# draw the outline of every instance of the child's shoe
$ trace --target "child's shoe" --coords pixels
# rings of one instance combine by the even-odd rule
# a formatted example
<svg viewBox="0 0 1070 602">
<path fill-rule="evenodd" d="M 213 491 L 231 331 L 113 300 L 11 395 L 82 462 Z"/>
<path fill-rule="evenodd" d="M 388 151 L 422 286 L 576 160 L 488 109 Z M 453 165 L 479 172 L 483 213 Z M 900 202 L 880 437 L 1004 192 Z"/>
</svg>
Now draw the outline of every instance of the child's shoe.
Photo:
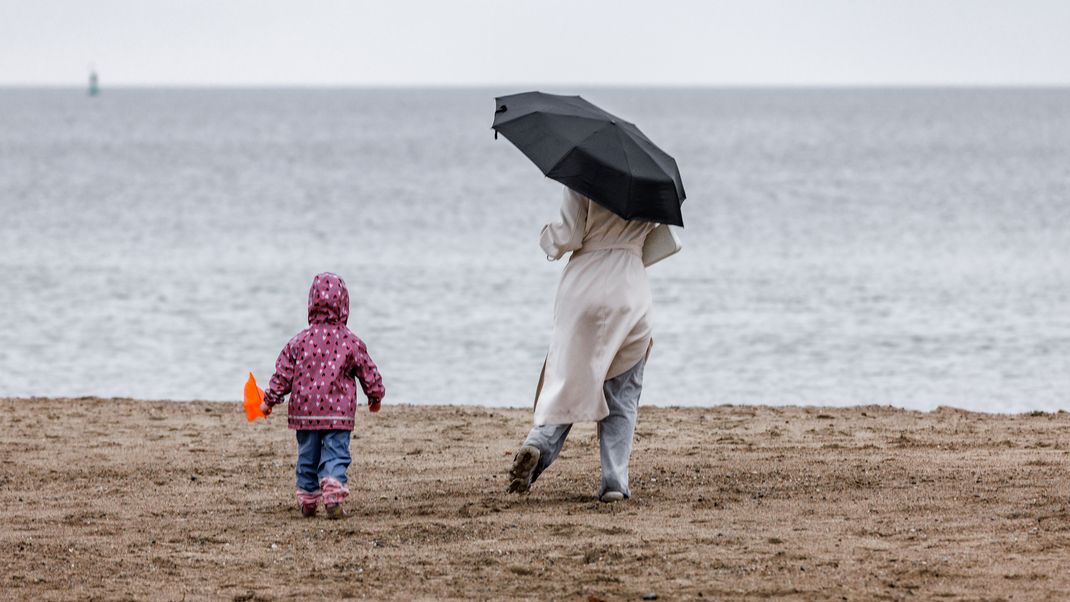
<svg viewBox="0 0 1070 602">
<path fill-rule="evenodd" d="M 298 489 L 296 492 L 296 497 L 303 517 L 308 518 L 315 516 L 317 510 L 317 506 L 321 499 L 323 493 L 319 490 L 310 492 Z"/>
<path fill-rule="evenodd" d="M 508 489 L 508 493 L 525 493 L 530 489 L 531 479 L 532 476 L 541 456 L 541 453 L 538 448 L 528 445 L 524 445 L 518 451 L 514 458 L 513 464 L 509 474 L 510 478 L 510 483 Z"/>
<path fill-rule="evenodd" d="M 325 477 L 320 480 L 320 489 L 322 497 L 322 502 L 327 506 L 340 504 L 349 494 L 348 488 L 337 479 L 333 477 Z"/>
<path fill-rule="evenodd" d="M 600 501 L 604 503 L 614 503 L 623 501 L 626 498 L 622 492 L 614 491 L 607 491 L 600 496 Z"/>
<path fill-rule="evenodd" d="M 337 479 L 330 477 L 325 477 L 320 480 L 320 486 L 322 493 L 322 501 L 324 501 L 327 518 L 332 519 L 338 519 L 345 518 L 346 514 L 344 510 L 341 506 L 341 502 L 348 496 L 349 492 L 348 488 Z"/>
</svg>

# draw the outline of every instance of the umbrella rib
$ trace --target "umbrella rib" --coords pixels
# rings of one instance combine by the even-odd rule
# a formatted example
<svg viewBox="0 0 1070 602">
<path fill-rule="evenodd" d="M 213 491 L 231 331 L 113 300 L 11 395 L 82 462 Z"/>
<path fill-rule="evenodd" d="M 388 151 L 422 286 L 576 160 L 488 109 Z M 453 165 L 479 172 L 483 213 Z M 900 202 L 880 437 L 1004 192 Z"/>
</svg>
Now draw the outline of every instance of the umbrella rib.
<svg viewBox="0 0 1070 602">
<path fill-rule="evenodd" d="M 603 126 L 593 131 L 582 139 L 574 143 L 568 141 L 569 149 L 551 163 L 548 170 L 552 170 L 569 156 L 574 149 L 584 143 L 592 136 L 602 131 L 611 124 L 598 117 L 578 115 L 567 115 L 567 117 L 575 119 L 603 123 Z M 526 119 L 542 119 L 548 117 L 560 116 L 557 114 L 541 110 L 529 113 L 516 117 L 509 121 L 493 125 L 491 128 L 498 132 L 502 126 L 509 125 L 514 125 L 520 121 Z M 502 132 L 508 139 L 509 135 Z"/>
<path fill-rule="evenodd" d="M 592 132 L 580 140 L 573 144 L 571 148 L 556 161 L 552 165 L 549 171 L 555 169 L 568 157 L 579 148 L 583 143 L 587 142 L 590 138 L 606 129 L 613 124 L 606 122 L 604 126 Z"/>
<path fill-rule="evenodd" d="M 638 139 L 627 132 L 624 132 L 639 146 L 649 147 L 644 149 L 649 157 L 662 169 L 671 175 L 674 166 L 665 164 L 661 155 L 665 155 L 671 158 L 667 153 L 655 144 L 640 131 L 636 127 L 636 131 L 639 135 Z"/>
<path fill-rule="evenodd" d="M 586 100 L 579 96 L 572 97 L 564 96 L 561 101 L 569 106 L 577 109 L 599 113 L 599 118 L 619 119 L 618 117 Z M 581 102 L 573 102 L 577 100 Z"/>
<path fill-rule="evenodd" d="M 621 145 L 621 151 L 624 156 L 628 171 L 630 177 L 627 178 L 628 186 L 625 202 L 626 207 L 628 207 L 629 214 L 631 211 L 631 206 L 633 182 L 635 177 L 632 172 L 632 168 L 621 129 L 620 127 L 616 128 L 616 135 Z"/>
</svg>

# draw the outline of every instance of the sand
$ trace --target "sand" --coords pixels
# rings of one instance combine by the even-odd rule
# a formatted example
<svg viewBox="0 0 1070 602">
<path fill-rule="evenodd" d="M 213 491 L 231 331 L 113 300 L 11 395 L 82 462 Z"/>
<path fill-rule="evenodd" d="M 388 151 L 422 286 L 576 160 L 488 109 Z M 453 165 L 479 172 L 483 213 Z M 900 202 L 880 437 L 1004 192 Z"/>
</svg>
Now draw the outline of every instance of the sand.
<svg viewBox="0 0 1070 602">
<path fill-rule="evenodd" d="M 246 424 L 238 404 L 85 399 L 0 399 L 0 599 L 13 600 L 66 599 L 269 600 L 302 598 L 635 600 L 654 593 L 659 599 L 1070 599 L 1070 414 L 991 416 L 946 409 L 924 414 L 874 406 L 849 409 L 745 407 L 694 409 L 642 408 L 632 466 L 633 500 L 612 506 L 593 500 L 598 483 L 597 441 L 591 426 L 576 429 L 562 456 L 525 497 L 503 494 L 512 453 L 531 420 L 526 410 L 386 405 L 380 414 L 358 413 L 347 520 L 301 519 L 293 501 L 294 437 L 278 414 L 267 423 Z"/>
</svg>

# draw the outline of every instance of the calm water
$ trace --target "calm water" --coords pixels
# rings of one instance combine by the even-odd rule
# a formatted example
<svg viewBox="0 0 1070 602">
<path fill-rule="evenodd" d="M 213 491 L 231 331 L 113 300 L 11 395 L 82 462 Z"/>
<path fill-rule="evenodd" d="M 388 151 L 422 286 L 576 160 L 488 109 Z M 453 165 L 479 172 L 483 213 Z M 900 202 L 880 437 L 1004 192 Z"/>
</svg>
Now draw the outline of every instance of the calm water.
<svg viewBox="0 0 1070 602">
<path fill-rule="evenodd" d="M 553 295 L 561 266 L 546 262 L 536 243 L 541 224 L 556 215 L 561 194 L 515 148 L 489 131 L 494 95 L 518 90 L 348 91 L 109 90 L 94 100 L 75 90 L 7 90 L 0 99 L 0 395 L 115 395 L 145 398 L 236 400 L 249 369 L 266 382 L 280 347 L 305 324 L 307 287 L 316 271 L 335 270 L 348 281 L 354 302 L 350 326 L 365 339 L 387 378 L 388 401 L 529 404 L 549 336 Z M 656 309 L 655 351 L 647 371 L 644 401 L 660 404 L 783 403 L 830 404 L 889 403 L 914 408 L 952 405 L 984 411 L 1070 408 L 1070 91 L 973 90 L 699 91 L 590 90 L 585 97 L 636 122 L 679 161 L 688 193 L 684 253 L 650 270 Z"/>
</svg>

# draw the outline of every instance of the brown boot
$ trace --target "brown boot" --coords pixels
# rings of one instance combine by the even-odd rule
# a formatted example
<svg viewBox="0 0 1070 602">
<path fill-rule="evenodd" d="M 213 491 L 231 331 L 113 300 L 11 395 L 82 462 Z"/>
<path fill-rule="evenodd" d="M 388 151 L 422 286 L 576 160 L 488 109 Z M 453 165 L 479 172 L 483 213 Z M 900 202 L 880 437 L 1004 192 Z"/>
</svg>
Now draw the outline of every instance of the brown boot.
<svg viewBox="0 0 1070 602">
<path fill-rule="evenodd" d="M 529 491 L 533 472 L 537 466 L 542 453 L 535 446 L 523 445 L 518 451 L 514 458 L 513 464 L 509 474 L 510 478 L 510 482 L 508 488 L 508 493 L 524 493 Z"/>
<path fill-rule="evenodd" d="M 332 520 L 343 519 L 347 517 L 347 514 L 340 504 L 327 504 L 325 508 L 327 518 Z"/>
</svg>

